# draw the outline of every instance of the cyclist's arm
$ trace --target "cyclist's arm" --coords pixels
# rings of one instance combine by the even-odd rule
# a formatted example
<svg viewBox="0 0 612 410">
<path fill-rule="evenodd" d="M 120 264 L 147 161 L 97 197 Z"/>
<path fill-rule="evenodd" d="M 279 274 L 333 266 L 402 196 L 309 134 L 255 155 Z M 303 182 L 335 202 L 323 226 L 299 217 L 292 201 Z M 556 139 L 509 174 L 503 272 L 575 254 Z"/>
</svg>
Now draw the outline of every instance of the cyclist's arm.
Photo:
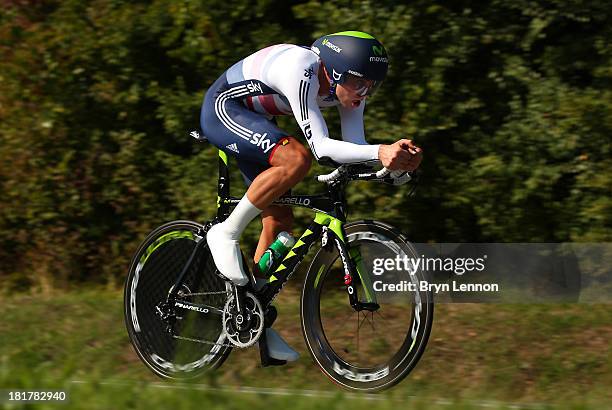
<svg viewBox="0 0 612 410">
<path fill-rule="evenodd" d="M 355 144 L 364 145 L 368 144 L 365 138 L 365 132 L 363 128 L 363 112 L 365 108 L 365 101 L 362 101 L 357 108 L 353 109 L 347 108 L 340 105 L 338 107 L 338 111 L 340 114 L 340 123 L 342 127 L 342 140 Z"/>
<path fill-rule="evenodd" d="M 315 102 L 315 106 L 311 108 L 310 113 L 313 119 L 311 124 L 312 130 L 312 136 L 308 141 L 314 155 L 317 160 L 328 158 L 337 163 L 346 163 L 367 161 L 378 159 L 378 151 L 379 147 L 376 145 L 361 145 L 357 143 L 336 140 L 329 138 L 326 125 L 319 108 Z M 303 129 L 307 137 L 307 130 Z"/>
<path fill-rule="evenodd" d="M 337 163 L 344 163 L 359 162 L 378 159 L 378 145 L 360 145 L 356 143 L 331 139 L 326 124 L 316 100 L 319 87 L 318 80 L 313 76 L 309 82 L 310 86 L 306 85 L 307 94 L 303 95 L 301 100 L 298 92 L 294 98 L 287 96 L 291 105 L 295 117 L 307 140 L 313 154 L 318 161 L 328 158 Z"/>
<path fill-rule="evenodd" d="M 379 145 L 368 145 L 365 141 L 363 133 L 353 133 L 351 129 L 359 127 L 349 126 L 348 130 L 343 123 L 342 125 L 343 141 L 341 141 L 329 138 L 326 125 L 320 110 L 316 102 L 316 92 L 310 104 L 310 111 L 313 117 L 313 133 L 309 144 L 313 153 L 318 160 L 327 157 L 337 163 L 346 163 L 367 161 L 378 159 Z M 321 130 L 316 133 L 316 129 Z"/>
<path fill-rule="evenodd" d="M 338 109 L 341 121 L 342 140 L 361 145 L 366 145 L 368 144 L 365 138 L 364 125 L 364 118 L 365 100 L 360 103 L 360 106 L 354 109 L 347 108 L 340 105 L 338 105 Z"/>
</svg>

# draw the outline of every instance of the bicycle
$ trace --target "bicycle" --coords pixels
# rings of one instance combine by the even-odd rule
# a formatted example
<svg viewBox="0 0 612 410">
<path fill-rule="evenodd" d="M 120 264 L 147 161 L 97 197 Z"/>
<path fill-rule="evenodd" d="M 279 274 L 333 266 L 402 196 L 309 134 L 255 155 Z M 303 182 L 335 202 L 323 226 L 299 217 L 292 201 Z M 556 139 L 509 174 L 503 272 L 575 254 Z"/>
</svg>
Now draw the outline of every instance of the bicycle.
<svg viewBox="0 0 612 410">
<path fill-rule="evenodd" d="M 401 282 L 405 280 L 416 285 L 416 291 L 398 293 L 377 289 L 376 275 L 368 268 L 377 258 L 418 257 L 417 251 L 399 230 L 382 222 L 367 220 L 346 223 L 347 204 L 344 192 L 349 181 L 361 180 L 394 183 L 387 170 L 374 171 L 371 164 L 342 165 L 331 173 L 316 178 L 326 186 L 326 193 L 315 195 L 288 195 L 280 198 L 274 203 L 308 208 L 315 212 L 314 220 L 284 258 L 271 266 L 269 280 L 260 289 L 243 256 L 244 272 L 249 272 L 250 284 L 239 288 L 218 273 L 205 240 L 207 230 L 214 224 L 224 220 L 240 199 L 229 195 L 229 170 L 227 154 L 219 149 L 217 217 L 203 224 L 181 220 L 166 223 L 150 233 L 137 250 L 131 263 L 124 293 L 125 319 L 129 337 L 140 359 L 159 377 L 174 379 L 190 379 L 221 366 L 235 347 L 246 348 L 258 342 L 262 366 L 279 364 L 267 354 L 264 328 L 271 326 L 277 316 L 273 301 L 313 245 L 320 243 L 305 276 L 300 305 L 302 331 L 310 354 L 321 370 L 333 381 L 347 389 L 370 392 L 380 391 L 398 383 L 415 367 L 427 344 L 433 318 L 433 298 L 430 290 L 420 290 L 417 283 L 427 280 L 424 272 L 393 271 L 385 275 L 388 280 Z M 356 319 L 352 330 L 348 319 Z"/>
</svg>

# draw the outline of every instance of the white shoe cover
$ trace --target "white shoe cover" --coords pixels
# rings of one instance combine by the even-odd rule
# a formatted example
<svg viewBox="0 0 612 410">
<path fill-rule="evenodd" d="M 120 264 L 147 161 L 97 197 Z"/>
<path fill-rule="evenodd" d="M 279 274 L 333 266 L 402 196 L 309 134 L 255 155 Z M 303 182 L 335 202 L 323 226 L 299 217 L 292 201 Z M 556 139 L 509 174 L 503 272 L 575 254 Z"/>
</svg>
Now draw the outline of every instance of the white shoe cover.
<svg viewBox="0 0 612 410">
<path fill-rule="evenodd" d="M 221 228 L 221 224 L 216 224 L 208 231 L 206 239 L 216 265 L 220 273 L 238 286 L 245 286 L 249 281 L 247 274 L 243 271 L 242 264 L 242 258 L 238 241 L 229 239 L 227 234 Z"/>
<path fill-rule="evenodd" d="M 294 361 L 299 358 L 299 353 L 292 349 L 282 338 L 276 331 L 271 328 L 266 328 L 266 339 L 268 351 L 269 356 L 275 359 L 280 360 L 284 360 L 288 362 Z"/>
</svg>

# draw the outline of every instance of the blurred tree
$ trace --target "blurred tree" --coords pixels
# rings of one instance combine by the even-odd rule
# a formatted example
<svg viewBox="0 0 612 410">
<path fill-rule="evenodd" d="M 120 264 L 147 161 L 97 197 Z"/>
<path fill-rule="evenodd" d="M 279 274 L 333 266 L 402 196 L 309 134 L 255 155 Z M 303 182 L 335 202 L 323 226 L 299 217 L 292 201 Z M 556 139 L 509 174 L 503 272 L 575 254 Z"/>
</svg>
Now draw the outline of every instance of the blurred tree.
<svg viewBox="0 0 612 410">
<path fill-rule="evenodd" d="M 365 128 L 372 142 L 384 143 L 408 136 L 425 148 L 422 185 L 415 198 L 406 198 L 405 191 L 371 184 L 350 188 L 351 218 L 376 217 L 398 225 L 415 241 L 609 241 L 612 221 L 610 138 L 612 134 L 612 58 L 610 9 L 607 1 L 518 2 L 455 2 L 444 4 L 423 0 L 402 4 L 393 1 L 327 2 L 157 0 L 132 2 L 113 0 L 22 1 L 6 2 L 0 18 L 0 274 L 8 286 L 48 288 L 86 280 L 104 282 L 122 280 L 131 255 L 146 232 L 162 222 L 176 218 L 209 219 L 215 208 L 216 154 L 212 148 L 192 143 L 187 132 L 198 126 L 200 105 L 206 88 L 232 63 L 267 45 L 284 42 L 307 45 L 324 33 L 352 29 L 370 32 L 380 38 L 390 52 L 391 69 L 382 89 L 368 103 Z M 340 133 L 336 112 L 326 113 L 333 136 Z M 252 247 L 257 237 L 257 224 L 249 229 L 243 244 Z M 279 124 L 298 136 L 298 130 L 291 118 L 282 118 Z M 298 190 L 312 193 L 320 188 L 309 178 Z M 243 191 L 238 175 L 233 185 L 237 195 Z"/>
</svg>

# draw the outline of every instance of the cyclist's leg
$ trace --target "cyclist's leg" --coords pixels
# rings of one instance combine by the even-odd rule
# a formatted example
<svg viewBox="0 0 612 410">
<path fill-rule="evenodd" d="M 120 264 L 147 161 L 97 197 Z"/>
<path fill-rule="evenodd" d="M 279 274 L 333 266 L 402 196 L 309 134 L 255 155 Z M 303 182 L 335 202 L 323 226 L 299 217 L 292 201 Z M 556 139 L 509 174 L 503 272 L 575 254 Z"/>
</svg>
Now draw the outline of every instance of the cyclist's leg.
<svg viewBox="0 0 612 410">
<path fill-rule="evenodd" d="M 261 216 L 262 220 L 262 229 L 256 250 L 253 257 L 253 261 L 257 263 L 263 254 L 271 244 L 279 233 L 283 231 L 291 232 L 293 224 L 293 212 L 291 207 L 279 205 L 270 205 L 262 210 Z M 247 188 L 250 186 L 253 181 L 258 175 L 266 170 L 269 166 L 262 166 L 258 164 L 245 161 L 240 161 L 239 165 Z M 282 195 L 288 195 L 292 192 L 290 189 Z"/>
<path fill-rule="evenodd" d="M 247 194 L 249 198 L 257 208 L 263 209 L 270 205 L 272 202 L 294 186 L 306 176 L 311 166 L 311 156 L 308 150 L 298 141 L 292 137 L 284 137 L 278 145 L 273 150 L 268 160 L 270 167 L 258 175 L 253 181 L 249 187 Z"/>
<path fill-rule="evenodd" d="M 242 269 L 238 239 L 244 228 L 262 209 L 266 209 L 273 201 L 302 179 L 307 173 L 310 166 L 310 154 L 298 141 L 289 137 L 273 123 L 263 116 L 247 110 L 241 103 L 235 100 L 222 99 L 231 91 L 223 76 L 208 90 L 202 109 L 201 123 L 202 129 L 211 143 L 224 150 L 227 154 L 237 158 L 239 167 L 247 180 L 253 181 L 244 197 L 227 220 L 212 227 L 208 233 L 207 240 L 218 268 L 226 276 L 239 285 L 248 283 L 248 278 Z M 270 357 L 280 360 L 291 361 L 298 359 L 299 354 L 289 347 L 273 329 L 266 329 L 267 346 Z M 250 134 L 245 134 L 246 129 Z"/>
<path fill-rule="evenodd" d="M 254 262 L 257 263 L 261 257 L 280 232 L 285 231 L 290 233 L 293 225 L 293 213 L 291 208 L 287 206 L 271 205 L 263 210 L 261 215 L 262 219 L 262 230 L 258 244 L 254 256 Z"/>
<path fill-rule="evenodd" d="M 264 212 L 262 212 L 263 224 L 262 232 L 254 260 L 258 260 L 280 231 L 285 230 L 290 230 L 293 220 L 291 208 L 287 207 L 271 205 L 272 201 L 282 195 L 306 176 L 310 166 L 311 158 L 308 152 L 299 142 L 292 138 L 287 143 L 278 145 L 269 159 L 270 168 L 263 171 L 257 170 L 258 175 L 252 178 L 253 170 L 244 166 L 240 167 L 247 182 L 253 181 L 250 185 L 245 197 L 256 201 L 264 207 Z M 279 361 L 273 364 L 283 364 L 290 361 L 296 361 L 299 357 L 299 353 L 286 343 L 279 333 L 269 327 L 265 331 L 265 337 L 268 356 Z"/>
<path fill-rule="evenodd" d="M 262 220 L 262 229 L 256 250 L 253 257 L 253 261 L 257 263 L 263 254 L 271 244 L 279 233 L 283 231 L 291 232 L 293 224 L 293 213 L 291 207 L 279 205 L 270 205 L 262 210 L 261 216 Z M 243 178 L 248 190 L 248 188 L 256 177 L 267 169 L 269 165 L 265 166 L 245 160 L 240 160 L 239 165 Z M 290 190 L 282 194 L 289 195 L 292 191 Z"/>
<path fill-rule="evenodd" d="M 264 165 L 250 160 L 238 159 L 238 166 L 248 187 L 247 194 L 250 201 L 260 199 L 259 190 L 269 194 L 268 203 L 287 193 L 291 192 L 291 187 L 304 178 L 310 167 L 310 156 L 306 148 L 295 139 L 288 137 L 289 142 L 283 145 L 283 140 L 275 150 L 270 162 L 276 164 L 276 168 L 268 163 Z M 283 231 L 291 232 L 293 224 L 293 212 L 290 207 L 278 205 L 269 205 L 264 207 L 261 214 L 262 220 L 262 230 L 253 260 L 257 262 L 279 233 Z M 283 184 L 283 177 L 278 175 L 278 170 L 289 178 L 289 183 Z M 269 186 L 270 182 L 274 185 Z M 285 190 L 288 185 L 289 189 Z"/>
<path fill-rule="evenodd" d="M 228 85 L 223 74 L 211 87 L 206 95 L 202 109 L 201 126 L 209 141 L 230 155 L 237 158 L 240 168 L 253 182 L 243 198 L 226 221 L 213 227 L 208 234 L 208 242 L 219 271 L 238 285 L 248 284 L 248 277 L 243 269 L 238 241 L 246 225 L 275 199 L 294 185 L 305 176 L 310 165 L 310 155 L 300 143 L 289 137 L 265 116 L 248 110 L 241 101 L 231 96 L 238 95 L 242 98 L 244 93 L 239 91 L 241 86 Z M 250 164 L 258 164 L 259 171 L 264 167 L 271 167 L 257 175 L 253 174 L 253 169 L 248 169 Z"/>
</svg>

